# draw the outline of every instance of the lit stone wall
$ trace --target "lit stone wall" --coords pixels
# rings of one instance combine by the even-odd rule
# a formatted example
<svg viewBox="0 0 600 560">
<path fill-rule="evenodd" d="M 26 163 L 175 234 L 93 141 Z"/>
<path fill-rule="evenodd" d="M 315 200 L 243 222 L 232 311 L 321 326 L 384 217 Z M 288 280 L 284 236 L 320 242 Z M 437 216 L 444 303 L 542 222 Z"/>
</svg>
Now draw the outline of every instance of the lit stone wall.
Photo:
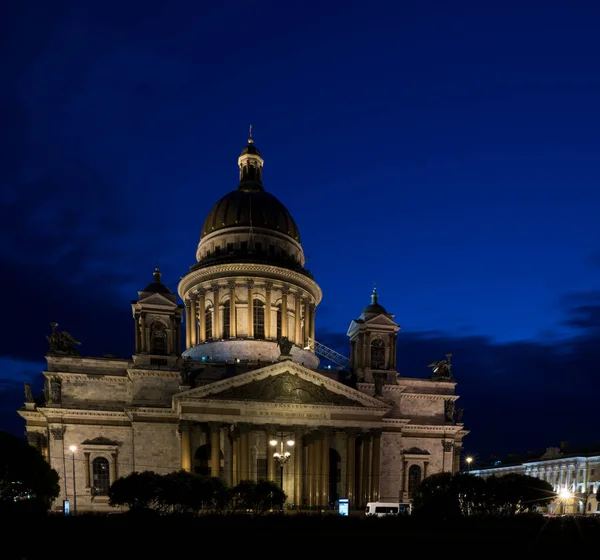
<svg viewBox="0 0 600 560">
<path fill-rule="evenodd" d="M 131 385 L 127 378 L 121 377 L 109 377 L 78 374 L 59 375 L 61 382 L 61 406 L 69 408 L 87 408 L 111 410 L 121 409 L 131 402 Z"/>
</svg>

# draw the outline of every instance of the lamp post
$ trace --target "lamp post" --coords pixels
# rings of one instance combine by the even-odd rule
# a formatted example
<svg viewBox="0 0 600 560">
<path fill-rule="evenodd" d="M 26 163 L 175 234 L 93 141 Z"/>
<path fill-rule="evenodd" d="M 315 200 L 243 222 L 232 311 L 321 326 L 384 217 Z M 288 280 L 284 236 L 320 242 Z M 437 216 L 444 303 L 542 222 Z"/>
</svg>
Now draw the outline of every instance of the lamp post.
<svg viewBox="0 0 600 560">
<path fill-rule="evenodd" d="M 473 460 L 474 459 L 470 456 L 469 456 L 467 457 L 466 458 L 467 468 L 467 472 L 470 473 L 470 466 Z"/>
<path fill-rule="evenodd" d="M 280 485 L 283 492 L 283 477 L 284 465 L 287 463 L 291 456 L 291 451 L 285 451 L 284 441 L 285 433 L 278 433 L 277 436 L 280 439 L 272 439 L 269 443 L 275 450 L 273 456 L 277 461 L 280 467 Z M 288 448 L 294 447 L 295 442 L 290 436 L 285 443 Z"/>
<path fill-rule="evenodd" d="M 77 450 L 77 446 L 73 445 L 72 444 L 69 448 L 72 453 L 72 465 L 73 487 L 73 514 L 76 514 L 76 490 L 75 467 L 75 454 Z"/>
</svg>

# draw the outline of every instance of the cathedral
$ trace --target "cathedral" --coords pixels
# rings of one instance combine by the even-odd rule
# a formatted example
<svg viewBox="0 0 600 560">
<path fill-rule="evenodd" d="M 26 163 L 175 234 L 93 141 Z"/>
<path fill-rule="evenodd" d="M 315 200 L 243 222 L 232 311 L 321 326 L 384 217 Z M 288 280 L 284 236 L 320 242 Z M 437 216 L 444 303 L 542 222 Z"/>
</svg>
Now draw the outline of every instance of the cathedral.
<svg viewBox="0 0 600 560">
<path fill-rule="evenodd" d="M 43 399 L 33 399 L 29 390 L 19 413 L 26 422 L 26 436 L 60 475 L 60 495 L 54 509 L 61 510 L 66 499 L 80 511 L 108 511 L 108 488 L 119 477 L 147 470 L 165 474 L 180 469 L 219 478 L 232 486 L 243 480 L 268 479 L 282 485 L 287 497 L 286 508 L 327 509 L 346 497 L 354 510 L 374 501 L 409 503 L 418 483 L 429 474 L 458 471 L 464 430 L 461 409 L 455 409 L 455 381 L 451 372 L 450 356 L 433 364 L 430 378 L 403 377 L 396 370 L 396 341 L 400 327 L 372 291 L 368 305 L 348 324 L 349 358 L 337 361 L 344 367 L 320 367 L 319 354 L 342 358 L 316 341 L 315 317 L 323 292 L 306 267 L 299 229 L 287 208 L 263 187 L 263 158 L 251 137 L 238 158 L 239 186 L 216 203 L 203 224 L 195 262 L 179 283 L 177 295 L 162 283 L 160 270 L 131 304 L 135 346 L 131 359 L 80 357 L 75 339 L 52 324 Z"/>
</svg>

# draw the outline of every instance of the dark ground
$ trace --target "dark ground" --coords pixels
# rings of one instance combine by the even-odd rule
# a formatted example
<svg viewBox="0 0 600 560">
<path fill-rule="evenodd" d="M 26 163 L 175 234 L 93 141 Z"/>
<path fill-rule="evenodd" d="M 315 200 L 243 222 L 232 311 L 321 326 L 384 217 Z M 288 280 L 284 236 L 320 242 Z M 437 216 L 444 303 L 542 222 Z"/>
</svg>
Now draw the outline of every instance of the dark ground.
<svg viewBox="0 0 600 560">
<path fill-rule="evenodd" d="M 86 558 L 120 559 L 155 558 L 204 558 L 212 560 L 240 555 L 247 557 L 297 557 L 309 555 L 321 558 L 325 554 L 350 554 L 354 558 L 365 555 L 382 554 L 398 555 L 409 552 L 444 553 L 444 557 L 490 557 L 502 553 L 531 555 L 588 552 L 598 553 L 600 546 L 600 517 L 519 518 L 500 520 L 469 520 L 456 524 L 422 522 L 412 518 L 367 519 L 352 517 L 295 515 L 254 517 L 229 515 L 194 518 L 183 516 L 154 517 L 120 514 L 107 516 L 84 515 L 68 518 L 60 516 L 20 516 L 2 520 L 5 549 L 0 551 L 0 558 L 38 559 L 55 558 L 67 559 Z"/>
</svg>

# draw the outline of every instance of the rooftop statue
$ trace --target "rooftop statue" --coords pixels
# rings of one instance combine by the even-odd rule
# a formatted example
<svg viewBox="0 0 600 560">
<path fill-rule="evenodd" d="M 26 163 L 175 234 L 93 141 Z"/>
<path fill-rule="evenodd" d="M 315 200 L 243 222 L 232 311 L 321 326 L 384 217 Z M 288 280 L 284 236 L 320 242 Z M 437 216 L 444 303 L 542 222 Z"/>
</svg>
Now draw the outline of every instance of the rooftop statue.
<svg viewBox="0 0 600 560">
<path fill-rule="evenodd" d="M 291 355 L 290 354 L 291 350 L 293 346 L 293 342 L 292 342 L 286 337 L 281 337 L 278 342 L 278 344 L 280 351 L 280 355 L 285 356 Z"/>
<path fill-rule="evenodd" d="M 451 365 L 451 361 L 450 361 L 452 354 L 446 354 L 446 359 L 442 360 L 436 361 L 427 366 L 433 369 L 433 375 L 429 378 L 434 381 L 447 381 L 452 380 Z"/>
<path fill-rule="evenodd" d="M 81 356 L 75 347 L 82 344 L 66 331 L 57 331 L 58 323 L 52 321 L 51 325 L 52 329 L 52 333 L 46 337 L 50 345 L 50 348 L 48 352 L 49 355 L 66 356 Z"/>
</svg>

